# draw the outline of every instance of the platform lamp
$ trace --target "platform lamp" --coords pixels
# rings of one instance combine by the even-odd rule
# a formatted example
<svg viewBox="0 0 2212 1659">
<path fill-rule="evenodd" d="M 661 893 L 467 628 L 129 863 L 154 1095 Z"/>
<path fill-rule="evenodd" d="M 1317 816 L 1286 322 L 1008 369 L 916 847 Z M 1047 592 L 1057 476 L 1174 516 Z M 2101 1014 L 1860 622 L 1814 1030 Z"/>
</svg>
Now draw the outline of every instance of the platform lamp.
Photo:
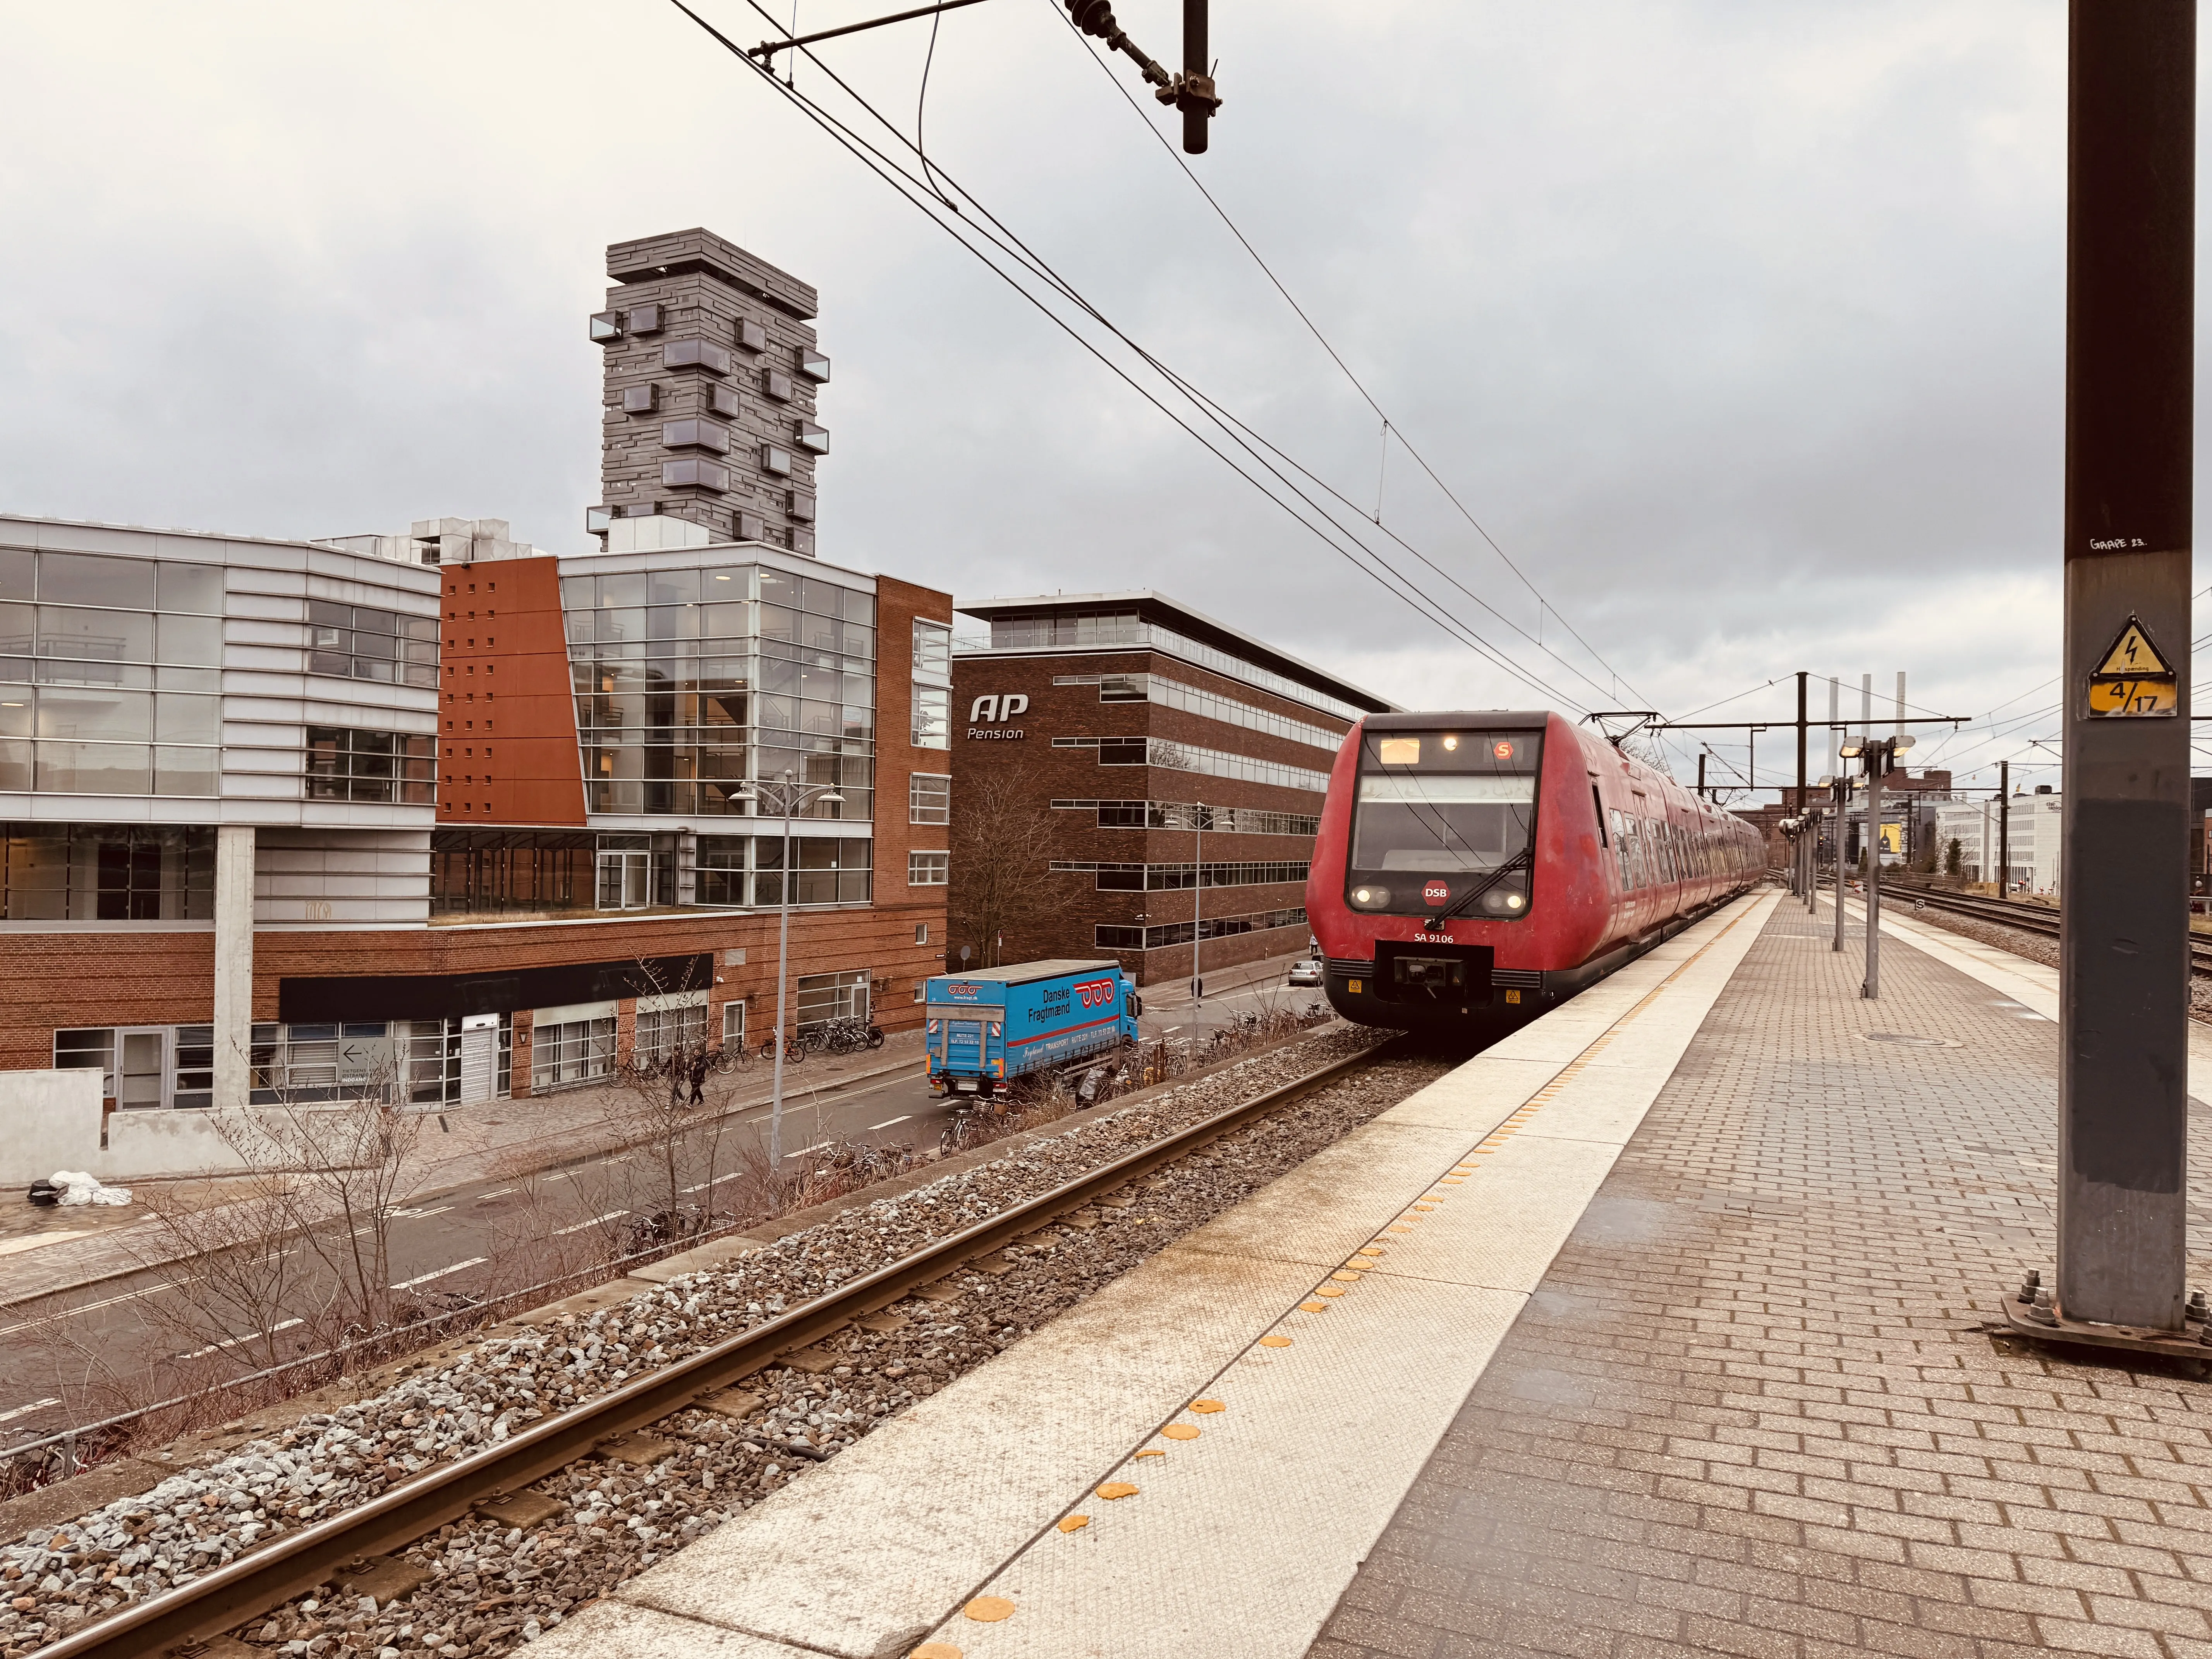
<svg viewBox="0 0 2212 1659">
<path fill-rule="evenodd" d="M 1866 964 L 1861 994 L 1867 1000 L 1878 1000 L 1881 784 L 1897 756 L 1914 747 L 1915 738 L 1901 734 L 1886 738 L 1865 738 L 1846 744 L 1838 752 L 1844 759 L 1859 758 L 1867 786 L 1867 848 L 1868 873 L 1864 905 Z M 1841 907 L 1841 879 L 1839 872 L 1838 899 L 1839 918 Z"/>
<path fill-rule="evenodd" d="M 1821 777 L 1819 785 L 1830 790 L 1836 877 L 1834 908 L 1835 915 L 1831 951 L 1841 952 L 1844 939 L 1844 848 L 1850 780 L 1847 776 L 1831 775 Z"/>
<path fill-rule="evenodd" d="M 793 873 L 791 862 L 791 817 L 813 804 L 842 805 L 843 799 L 835 784 L 809 784 L 798 781 L 793 773 L 787 769 L 779 781 L 747 783 L 733 794 L 733 799 L 770 805 L 783 822 L 781 867 L 780 872 L 780 924 L 769 1150 L 771 1178 L 781 1177 L 783 1079 L 786 1046 L 786 987 L 791 892 Z"/>
</svg>

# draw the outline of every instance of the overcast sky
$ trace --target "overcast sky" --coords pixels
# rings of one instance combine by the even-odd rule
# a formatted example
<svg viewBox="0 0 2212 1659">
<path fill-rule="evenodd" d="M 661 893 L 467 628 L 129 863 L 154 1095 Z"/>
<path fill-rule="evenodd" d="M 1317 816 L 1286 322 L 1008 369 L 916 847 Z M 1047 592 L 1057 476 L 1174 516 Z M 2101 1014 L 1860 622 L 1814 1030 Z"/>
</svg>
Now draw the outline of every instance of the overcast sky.
<svg viewBox="0 0 2212 1659">
<path fill-rule="evenodd" d="M 1799 671 L 1910 684 L 1919 708 L 2023 720 L 1922 751 L 1983 762 L 2052 737 L 2058 614 L 2065 9 L 2055 0 L 1869 0 L 1865 4 L 1667 0 L 1215 0 L 1212 44 L 1225 104 L 1196 171 L 1379 404 L 1528 580 L 1516 576 L 1395 443 L 1143 124 L 1171 129 L 1124 58 L 1102 71 L 1053 0 L 989 0 L 942 18 L 927 90 L 928 154 L 1122 331 L 1349 500 L 1366 539 L 1543 684 L 1517 682 L 1411 610 L 1208 453 L 664 2 L 66 5 L 0 0 L 10 65 L 0 132 L 0 507 L 59 516 L 296 537 L 396 530 L 430 514 L 499 515 L 544 548 L 585 551 L 582 510 L 598 498 L 599 362 L 583 319 L 601 305 L 606 242 L 702 223 L 818 287 L 835 379 L 823 395 L 823 556 L 978 597 L 1152 586 L 1412 706 L 1657 707 L 1676 715 Z M 822 58 L 911 137 L 930 27 L 922 22 L 823 46 Z M 1176 0 L 1116 0 L 1121 21 L 1155 57 L 1180 58 Z M 902 9 L 889 0 L 796 0 L 802 30 Z M 745 0 L 697 0 L 744 42 L 769 33 Z M 1783 686 L 1714 714 L 1789 713 Z M 811 65 L 798 88 L 865 119 Z M 1388 532 L 1510 619 L 1486 613 Z"/>
</svg>

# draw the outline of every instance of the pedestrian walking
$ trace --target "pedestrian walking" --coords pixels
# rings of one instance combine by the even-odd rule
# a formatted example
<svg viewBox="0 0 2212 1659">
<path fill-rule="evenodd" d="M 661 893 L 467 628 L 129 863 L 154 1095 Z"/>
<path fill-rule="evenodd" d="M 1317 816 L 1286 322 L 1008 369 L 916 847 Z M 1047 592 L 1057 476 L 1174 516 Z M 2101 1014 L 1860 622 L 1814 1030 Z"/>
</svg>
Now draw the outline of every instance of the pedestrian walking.
<svg viewBox="0 0 2212 1659">
<path fill-rule="evenodd" d="M 692 1059 L 689 1071 L 690 1086 L 689 1104 L 696 1106 L 704 1103 L 703 1085 L 708 1071 L 709 1060 L 703 1048 Z"/>
<path fill-rule="evenodd" d="M 681 1050 L 671 1054 L 665 1062 L 669 1080 L 669 1104 L 672 1109 L 683 1105 L 683 1092 L 686 1073 L 684 1059 Z"/>
</svg>

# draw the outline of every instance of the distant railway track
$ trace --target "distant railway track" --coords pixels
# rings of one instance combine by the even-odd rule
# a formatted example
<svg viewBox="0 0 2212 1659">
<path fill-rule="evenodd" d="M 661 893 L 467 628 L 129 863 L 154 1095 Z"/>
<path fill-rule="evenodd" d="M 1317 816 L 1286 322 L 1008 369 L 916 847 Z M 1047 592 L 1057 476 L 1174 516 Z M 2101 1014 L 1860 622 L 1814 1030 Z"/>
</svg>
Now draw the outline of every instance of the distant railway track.
<svg viewBox="0 0 2212 1659">
<path fill-rule="evenodd" d="M 1900 897 L 1907 896 L 1918 903 L 2054 939 L 2063 934 L 2062 909 L 1907 884 L 1887 888 L 1888 893 Z M 2212 941 L 2191 937 L 2191 971 L 2212 977 Z"/>
<path fill-rule="evenodd" d="M 771 1364 L 1025 1234 L 1320 1088 L 1344 1080 L 1389 1058 L 1398 1045 L 1386 1042 L 1339 1060 L 1198 1121 L 806 1303 L 753 1329 L 532 1425 L 507 1439 L 416 1476 L 348 1510 L 271 1539 L 196 1579 L 112 1613 L 37 1650 L 40 1659 L 137 1659 L 229 1649 L 220 1635 L 469 1514 L 477 1505 L 502 1498 Z"/>
</svg>

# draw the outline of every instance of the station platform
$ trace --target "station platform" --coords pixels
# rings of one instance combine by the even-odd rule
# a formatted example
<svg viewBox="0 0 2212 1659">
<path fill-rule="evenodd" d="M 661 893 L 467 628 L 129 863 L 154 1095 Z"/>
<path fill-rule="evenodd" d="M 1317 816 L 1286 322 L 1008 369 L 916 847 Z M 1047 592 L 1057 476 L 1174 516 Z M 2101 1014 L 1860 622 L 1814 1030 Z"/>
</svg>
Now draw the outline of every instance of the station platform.
<svg viewBox="0 0 2212 1659">
<path fill-rule="evenodd" d="M 1832 921 L 1772 892 L 1742 899 L 1425 1089 L 799 1480 L 546 1632 L 533 1653 L 666 1659 L 1016 1659 L 1575 1655 L 1990 1655 L 2040 1649 L 2212 1659 L 2212 1389 L 2189 1364 L 2052 1357 L 1984 1334 L 2002 1286 L 2052 1249 L 2056 975 L 1939 929 L 1886 917 L 1882 1000 L 1862 1000 L 1856 919 L 1845 952 L 1828 949 Z"/>
</svg>

